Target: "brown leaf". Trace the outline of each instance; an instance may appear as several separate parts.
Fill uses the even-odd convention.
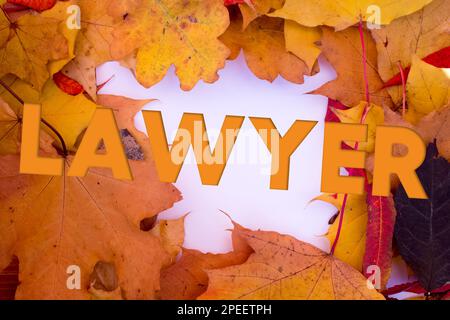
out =
[[[312,93],[324,95],[332,99],[337,100],[348,106],[356,106],[362,101],[366,101],[362,49],[359,31],[354,27],[336,33],[332,28],[323,28],[323,36],[321,42],[321,48],[326,58],[336,70],[337,74],[337,79],[326,84]],[[386,90],[379,90],[383,87],[383,83],[377,72],[377,54],[375,44],[368,32],[364,30],[364,36],[367,55],[367,59],[368,79],[371,102],[377,105],[391,107],[393,104]]]
[[[283,33],[284,27],[284,21],[278,18],[260,17],[252,22],[243,32],[242,27],[242,20],[233,20],[227,32],[219,38],[231,49],[231,59],[235,59],[243,49],[248,66],[258,78],[272,82],[280,75],[287,80],[296,83],[303,83],[304,79],[303,76],[308,73],[308,68],[304,62],[291,53],[287,52]]]
[[[306,243],[299,241],[292,237],[271,232],[256,231],[257,232],[240,229],[239,233],[255,251],[244,264],[208,272],[210,283],[207,291],[199,299],[259,299],[268,300],[285,299],[289,300],[296,299],[310,300],[319,299],[334,299],[338,300],[361,299],[369,299],[382,300],[383,296],[372,289],[368,289],[366,280],[363,275],[348,265],[320,250]]]

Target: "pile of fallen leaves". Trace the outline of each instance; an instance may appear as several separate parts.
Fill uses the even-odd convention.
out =
[[[0,0],[0,271],[0,299],[230,299],[384,299],[401,292],[419,293],[428,299],[450,298],[450,148],[449,83],[450,47],[449,0],[377,0],[373,1],[333,0],[97,0]],[[336,70],[337,78],[312,93],[330,97],[326,121],[369,125],[369,141],[361,144],[344,143],[343,148],[364,150],[370,154],[374,152],[375,128],[379,125],[402,126],[416,130],[429,145],[426,160],[417,173],[430,199],[410,200],[397,180],[391,197],[375,197],[371,192],[373,156],[368,156],[366,170],[347,169],[349,174],[366,177],[366,194],[362,196],[343,194],[320,195],[317,200],[334,204],[339,211],[330,222],[330,252],[324,252],[292,237],[271,232],[251,231],[236,224],[233,233],[234,252],[216,255],[184,249],[184,218],[174,221],[158,221],[157,215],[181,199],[181,193],[173,186],[159,181],[146,137],[134,128],[133,117],[148,102],[98,94],[96,67],[108,61],[118,61],[131,69],[141,84],[149,88],[162,79],[170,67],[174,65],[183,90],[191,90],[198,81],[215,82],[227,59],[234,59],[242,52],[254,76],[271,82],[279,76],[297,84],[320,71],[318,58],[321,54]],[[42,105],[41,154],[51,157],[63,157],[68,167],[95,109],[100,105],[114,110],[135,179],[131,182],[114,180],[108,170],[92,169],[85,178],[19,175],[19,160],[22,110],[27,102]],[[404,259],[416,281],[387,288],[392,262]],[[71,266],[79,266],[82,276],[81,290],[68,290],[67,277]],[[373,265],[381,271],[376,290],[367,285],[366,277],[372,277]],[[379,26],[372,24],[372,5],[379,9]],[[408,151],[396,146],[393,151],[398,157]]]

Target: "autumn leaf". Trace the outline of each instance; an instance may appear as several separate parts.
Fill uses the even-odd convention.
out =
[[[422,9],[411,15],[397,19],[390,24],[379,29],[372,30],[373,39],[375,39],[378,52],[378,71],[383,81],[386,82],[400,72],[398,63],[399,61],[404,69],[411,64],[413,55],[423,58],[445,47],[450,46],[450,39],[448,21],[448,13],[450,9],[450,2],[446,0],[435,0]],[[395,87],[388,90],[395,104],[398,105],[402,102],[402,92],[401,87]]]
[[[449,103],[450,94],[449,96],[450,78],[444,69],[437,68],[422,61],[417,57],[413,57],[411,71],[406,85],[408,106],[408,111],[407,118],[410,122],[415,123],[423,116],[432,112],[441,110],[446,105]]]
[[[338,30],[342,30],[355,24],[361,20],[379,23],[371,19],[378,9],[380,19],[379,24],[383,25],[388,24],[399,17],[413,13],[432,1],[433,0],[413,0],[415,1],[401,0],[394,1],[388,0],[322,0],[324,1],[308,0],[301,1],[293,0],[287,0],[282,9],[274,12],[272,16],[279,17],[295,21],[302,25],[312,27],[323,25],[334,27]]]
[[[60,90],[52,80],[47,81],[40,94],[27,84],[22,81],[16,79],[8,78],[7,82],[12,90],[20,94],[21,99],[28,103],[34,103],[42,105],[42,118],[49,122],[63,137],[68,148],[74,152],[75,146],[78,136],[86,129],[95,110],[98,106],[83,95],[73,96],[67,94]],[[22,105],[8,92],[3,90],[0,95],[10,106],[19,117],[22,113]],[[54,132],[48,131],[49,135]]]
[[[113,32],[123,20],[123,16],[129,12],[136,9],[136,5],[137,0],[102,0],[98,1],[84,0],[78,0],[78,4],[81,10],[80,29],[75,46],[75,58],[63,68],[63,73],[70,78],[82,85],[85,90],[91,97],[95,99],[97,94],[96,75],[96,68],[100,65],[108,61],[117,60],[125,57],[119,55],[112,57],[112,46],[114,41],[120,41],[120,39],[114,39]],[[113,45],[119,45],[118,43]]]
[[[402,256],[418,276],[420,284],[429,292],[442,286],[450,280],[450,244],[448,234],[450,223],[450,165],[444,158],[440,157],[434,144],[429,144],[425,163],[416,171],[429,198],[428,200],[409,199],[402,185],[395,195],[395,204],[398,215],[395,230],[395,237],[398,249]]]
[[[206,291],[209,281],[207,270],[219,269],[235,265],[239,265],[245,262],[253,251],[247,244],[245,240],[241,238],[235,228],[232,233],[233,245],[233,251],[226,254],[219,254],[203,253],[196,250],[184,249],[181,259],[171,266],[163,270],[161,274],[161,298],[164,300],[192,300],[197,298]]]
[[[343,223],[340,234],[338,244],[335,249],[334,256],[359,271],[363,271],[363,264],[366,242],[366,233],[368,221],[368,212],[366,200],[366,194],[362,195],[348,195],[345,208]],[[314,200],[324,201],[336,207],[338,211],[338,215],[342,213],[344,194],[332,195],[323,194]],[[331,245],[335,242],[339,227],[339,219],[334,219],[328,232],[327,237]]]
[[[67,40],[59,31],[59,26],[65,20],[62,17],[56,18],[54,13],[64,11],[70,4],[70,2],[60,2],[52,9],[37,15],[27,14],[20,16],[17,20],[13,20],[7,15],[3,9],[0,12],[0,77],[10,73],[14,74],[33,85],[39,91],[50,76],[47,66],[48,62],[65,58],[69,54]],[[1,6],[5,1],[0,1]]]
[[[296,83],[303,83],[304,75],[308,73],[308,69],[304,62],[291,53],[286,51],[283,33],[284,21],[276,18],[262,17],[254,21],[243,31],[241,26],[242,22],[239,20],[232,20],[230,27],[224,35],[220,38],[231,50],[231,59],[237,58],[242,48],[249,68],[258,78],[272,82],[280,75],[287,80]]]
[[[327,28],[322,28],[323,34],[320,47],[326,58],[336,70],[337,74],[337,79],[326,84],[312,93],[317,94],[324,95],[332,99],[337,100],[348,106],[355,106],[366,99],[363,59],[363,54],[359,32],[357,28],[352,28],[339,32],[335,32],[331,29]],[[393,104],[387,91],[382,89],[384,83],[378,75],[377,66],[377,54],[375,44],[368,32],[364,31],[364,35],[367,58],[368,81],[370,97],[371,102],[380,106],[392,106]]]
[[[302,26],[293,21],[287,20],[286,19],[284,29],[286,45],[286,49],[290,52],[294,53],[298,57],[305,62],[311,74],[314,67],[321,52],[320,48],[315,44],[320,41],[321,37],[321,30],[318,28],[310,28]]]
[[[283,4],[284,4],[284,0],[247,0],[239,4],[239,6],[243,19],[243,29],[247,28],[248,25],[257,18],[267,14],[275,10],[282,8]]]
[[[438,150],[440,155],[449,161],[450,161],[450,107],[447,106],[439,111],[432,112],[428,115],[420,120],[415,129],[422,137],[426,143],[436,142]]]
[[[385,117],[384,125],[402,127],[411,129],[421,136],[423,141],[427,144],[436,142],[440,155],[450,161],[450,109],[448,106],[439,111],[435,111],[424,117],[415,125],[413,125],[407,121],[399,114],[387,108],[384,109]],[[407,148],[402,145],[395,145],[393,148],[393,155],[398,157],[407,155]],[[366,162],[366,167],[369,172],[373,173],[374,165],[374,155],[369,155]],[[395,188],[398,186],[399,182],[397,175],[396,176],[391,177],[391,185]]]
[[[450,46],[444,48],[429,55],[422,59],[425,62],[439,68],[450,68]],[[401,85],[403,84],[402,76],[400,72],[397,74],[386,82],[385,81],[384,88],[386,88]],[[409,66],[403,69],[405,81],[408,79],[409,73],[411,69],[411,66]]]
[[[57,0],[7,0],[9,4],[10,3],[20,5],[33,9],[37,11],[44,11],[50,9],[56,4]]]
[[[396,212],[392,195],[388,197],[373,196],[372,191],[372,186],[368,185],[367,196],[368,220],[366,236],[366,245],[363,262],[363,271],[368,279],[374,271],[369,268],[373,266],[379,267],[381,280],[380,289],[385,289],[390,278],[393,253],[392,248],[393,244],[394,228],[396,216]]]
[[[110,108],[114,110],[117,123],[119,129],[126,129],[132,136],[140,147],[144,157],[144,161],[140,161],[141,159],[130,161],[130,165],[134,179],[132,185],[127,187],[133,196],[134,202],[134,207],[126,207],[130,212],[134,224],[140,225],[142,219],[150,217],[171,207],[173,203],[181,200],[181,195],[179,191],[169,183],[165,183],[160,181],[154,162],[149,140],[147,136],[135,128],[134,123],[134,119],[136,115],[150,100],[136,100],[109,95],[98,95],[98,103],[102,106]],[[152,208],[152,214],[138,209],[143,205],[148,206]],[[152,197],[149,197],[149,190],[156,190],[155,198],[159,200],[155,202]],[[131,187],[136,188],[132,192]]]
[[[55,74],[54,73],[53,80],[58,87],[59,88],[64,92],[70,95],[71,95],[75,96],[84,92],[84,89],[79,83],[65,75],[61,72],[59,72]]]
[[[200,0],[185,2],[169,0],[158,1],[152,0],[143,0],[139,9],[127,15],[122,24],[117,27],[114,33],[116,38],[112,45],[113,55],[124,57],[138,49],[136,60],[136,76],[138,81],[145,86],[149,87],[159,82],[165,75],[170,67],[174,65],[183,90],[191,90],[200,79],[210,84],[218,79],[217,71],[224,67],[229,51],[217,38],[225,31],[229,24],[228,12],[222,0]]]
[[[384,109],[374,104],[370,104],[368,112],[363,123],[368,125],[368,137],[367,142],[359,142],[359,150],[367,151],[368,153],[372,153],[374,151],[375,147],[376,127],[384,123]],[[339,119],[341,123],[357,124],[361,124],[361,120],[366,109],[367,103],[365,102],[361,102],[355,107],[345,110],[333,109],[334,112]],[[353,142],[346,142],[350,147],[355,148],[355,143]]]
[[[329,299],[341,300],[358,299],[382,300],[383,296],[374,290],[368,289],[365,277],[350,266],[339,260],[306,243],[300,241],[290,236],[277,234],[272,232],[252,231],[241,229],[239,233],[255,251],[244,264],[207,272],[210,280],[207,292],[199,299],[256,299],[269,300],[284,299],[289,300],[298,299],[302,300]]]
[[[101,171],[93,171],[84,178],[50,177],[19,175],[18,168],[10,168],[11,174],[0,178],[1,184],[0,190],[1,196],[0,210],[2,214],[0,231],[15,234],[15,241],[10,243],[2,241],[0,262],[14,255],[19,258],[21,283],[15,298],[23,299],[90,299],[86,290],[70,290],[66,287],[67,269],[70,265],[80,266],[83,274],[90,274],[95,264],[100,261],[112,262],[116,265],[121,288],[125,291],[128,298],[152,298],[158,287],[158,275],[166,254],[156,237],[143,233],[137,228],[133,227],[124,207],[134,205],[135,199],[129,197],[130,186],[125,183],[115,180]],[[88,288],[87,280],[83,278],[82,288]],[[72,160],[69,157],[66,161],[66,170]],[[5,167],[5,162],[2,158],[0,166]],[[141,209],[146,207],[141,203]]]
[[[150,154],[146,154],[145,161],[129,161],[135,179],[130,182],[115,180],[107,169],[92,169],[85,178],[69,177],[65,174],[72,160],[71,155],[65,159],[65,172],[62,177],[18,175],[18,159],[3,157],[0,162],[0,211],[5,214],[0,215],[0,236],[2,240],[0,254],[1,270],[14,254],[19,258],[21,283],[18,289],[17,298],[62,299],[90,299],[88,279],[83,278],[83,290],[78,291],[68,290],[66,286],[67,266],[78,265],[84,274],[91,274],[96,264],[100,262],[112,263],[116,269],[119,286],[127,299],[154,298],[159,288],[159,271],[168,261],[168,254],[159,237],[149,233],[143,233],[139,227],[141,221],[171,207],[173,203],[180,199],[179,193],[172,185],[160,182]],[[146,102],[128,100],[129,104],[123,105],[123,97],[115,101],[113,97],[107,97],[104,102],[107,106],[129,111],[128,106],[133,111]],[[119,128],[132,120],[119,113],[117,117]]]

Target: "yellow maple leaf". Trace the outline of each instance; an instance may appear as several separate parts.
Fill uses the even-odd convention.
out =
[[[320,41],[321,37],[321,30],[318,28],[310,28],[302,26],[293,21],[287,20],[285,22],[284,29],[286,44],[286,49],[294,54],[298,57],[305,62],[311,73],[321,52],[320,48],[314,43]]]
[[[137,4],[137,0],[100,0],[96,1],[86,0],[77,0],[81,11],[80,29],[75,46],[75,58],[63,68],[64,74],[80,83],[88,94],[95,99],[97,94],[96,77],[96,68],[100,65],[108,61],[121,59],[124,56],[112,56],[112,50],[111,46],[114,39],[113,30],[123,21],[123,17],[128,12],[134,10]]]
[[[170,184],[159,181],[145,136],[141,133],[135,139],[142,144],[143,160],[129,160],[134,181],[122,181],[114,179],[109,169],[91,169],[85,177],[79,178],[66,176],[67,170],[73,159],[72,155],[65,158],[65,169],[63,177],[54,177],[18,174],[19,156],[5,156],[0,159],[0,213],[0,264],[0,270],[7,266],[13,254],[19,257],[21,283],[15,297],[19,299],[118,299],[123,294],[126,299],[154,299],[159,288],[159,270],[171,261],[167,247],[171,253],[174,246],[181,241],[177,235],[181,225],[177,221],[169,223],[157,232],[143,232],[141,222],[171,207],[180,197],[178,190]],[[147,101],[138,101],[105,95],[102,104],[115,110],[119,129],[127,129],[133,133],[138,131],[129,126],[135,114]],[[117,285],[122,290],[109,293],[97,288],[91,289],[89,275],[96,271],[98,264],[113,264],[117,278]],[[82,276],[82,290],[68,290],[67,285],[67,268],[74,265],[81,268]]]
[[[9,77],[6,81],[14,92],[19,93],[21,98],[27,103],[36,103],[41,105],[42,111],[42,118],[49,122],[62,136],[69,150],[74,151],[76,142],[81,132],[86,129],[95,110],[98,106],[83,95],[72,96],[67,94],[60,90],[52,80],[47,81],[40,94],[29,85],[21,80]],[[22,113],[22,105],[6,91],[1,91],[0,95],[11,107],[19,117]],[[46,130],[49,134],[54,135],[52,131]]]
[[[449,100],[450,84],[450,69],[443,69],[435,67],[421,60],[416,55],[412,60],[412,65],[406,85],[408,106],[407,119],[414,123],[415,123],[422,117],[434,111],[438,111],[448,104]]]
[[[312,27],[323,25],[334,27],[338,30],[344,29],[357,23],[362,19],[362,21],[370,21],[383,25],[388,24],[396,18],[413,13],[432,1],[433,0],[398,0],[396,1],[388,0],[306,0],[302,1],[294,0],[286,0],[284,7],[270,15],[296,21],[302,25]],[[379,12],[379,21],[371,21],[371,18]]]
[[[411,59],[415,55],[422,59],[435,52],[450,45],[450,39],[448,17],[448,13],[450,10],[450,2],[446,0],[435,0],[425,7],[411,15],[399,18],[394,21],[388,26],[384,26],[380,29],[375,29],[371,31],[373,38],[375,39],[378,52],[378,71],[383,81],[387,82],[400,72],[398,62],[405,68],[411,65]],[[388,87],[388,91],[396,105],[401,105],[402,101],[402,86]]]
[[[35,89],[40,91],[50,75],[47,64],[52,61],[57,61],[69,57],[69,53],[68,42],[61,31],[61,24],[65,22],[65,15],[61,16],[60,12],[65,12],[66,8],[73,2],[58,2],[52,9],[39,14],[25,14],[16,19],[11,19],[4,10],[0,10],[0,77],[11,73],[28,82],[33,85]]]
[[[239,230],[240,234],[255,251],[244,264],[216,270],[208,271],[209,285],[206,292],[199,299],[222,299],[226,300],[237,299],[250,300],[254,299],[261,300],[322,300],[326,299],[343,300],[382,300],[383,296],[376,291],[368,288],[367,281],[363,275],[347,264],[328,254],[306,243],[300,241],[290,236],[270,232]]]
[[[217,38],[225,31],[229,24],[229,16],[222,0],[199,0],[184,2],[169,0],[143,0],[138,10],[127,15],[123,22],[115,31],[116,40],[111,44],[114,56],[126,56],[138,48],[136,60],[136,76],[139,82],[148,88],[163,79],[170,66],[174,65],[183,90],[191,90],[200,79],[210,84],[218,79],[217,71],[224,67],[229,51]]]

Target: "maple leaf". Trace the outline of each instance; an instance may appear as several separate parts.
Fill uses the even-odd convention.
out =
[[[69,55],[67,40],[60,31],[60,24],[66,23],[64,19],[61,15],[71,3],[69,2],[61,2],[52,9],[37,15],[29,14],[21,15],[16,21],[8,16],[3,9],[0,12],[0,77],[10,73],[14,74],[33,85],[39,91],[50,76],[47,66],[47,62],[63,59]]]
[[[220,38],[231,50],[231,59],[237,58],[241,50],[243,50],[248,66],[258,78],[272,82],[280,75],[287,80],[296,83],[303,83],[305,74],[307,74],[308,69],[304,62],[291,53],[287,52],[285,48],[285,42],[283,34],[284,22],[282,19],[262,17],[254,21],[244,30],[241,29],[241,20],[232,20],[229,28],[225,34]]]
[[[207,270],[219,269],[235,265],[239,265],[245,262],[253,251],[247,244],[245,240],[241,238],[235,228],[232,233],[233,247],[233,251],[226,254],[219,254],[203,253],[196,250],[183,249],[183,254],[180,260],[167,268],[162,270],[161,275],[161,290],[160,294],[162,299],[179,300],[191,300],[195,299],[205,292],[208,286],[209,281],[207,273]]]
[[[445,47],[450,46],[450,41],[448,19],[448,13],[450,9],[450,2],[443,0],[435,0],[422,9],[411,15],[397,19],[389,25],[377,30],[376,29],[371,31],[376,42],[378,53],[378,71],[383,81],[386,82],[400,72],[398,62],[400,62],[403,69],[411,64],[413,55],[423,58]],[[395,88],[389,88],[388,92],[391,94],[393,100],[396,105],[400,104],[402,100],[402,92],[400,87]]]
[[[214,270],[207,272],[210,280],[206,293],[202,295],[199,299],[258,299],[269,300],[284,299],[288,300],[293,299],[333,299],[337,300],[360,299],[369,299],[382,300],[383,296],[374,290],[368,289],[365,277],[350,266],[314,247],[289,236],[271,232],[240,230],[239,233],[255,251],[244,264],[223,269]]]
[[[60,90],[52,80],[47,81],[40,94],[25,82],[10,77],[6,81],[14,92],[20,93],[20,97],[26,102],[40,104],[42,108],[42,118],[52,125],[63,137],[69,150],[74,151],[76,142],[81,132],[86,129],[95,110],[98,106],[83,95],[72,96],[67,94]],[[19,120],[22,113],[23,106],[7,91],[3,90],[0,95],[9,105],[16,114]],[[48,134],[55,134],[47,128]]]
[[[64,299],[86,299],[90,297],[88,279],[83,278],[83,290],[78,291],[68,290],[66,286],[67,267],[71,265],[79,265],[83,274],[91,274],[96,264],[100,262],[112,263],[115,267],[120,288],[127,299],[154,298],[159,288],[159,270],[170,260],[160,238],[150,233],[143,233],[139,228],[141,220],[151,217],[168,208],[180,199],[180,193],[171,185],[159,181],[151,156],[143,146],[146,160],[136,161],[130,160],[130,166],[135,178],[132,182],[115,180],[107,169],[92,169],[85,178],[70,177],[66,176],[67,169],[72,161],[72,156],[65,158],[65,174],[61,177],[19,175],[17,166],[19,161],[17,156],[2,157],[0,164],[0,231],[1,247],[0,254],[1,270],[6,266],[4,262],[9,260],[14,255],[19,258],[21,283],[17,292],[17,298]],[[124,98],[105,97],[103,103],[109,107],[118,108],[117,115],[119,129],[133,120],[127,116],[147,102],[128,100]]]
[[[312,27],[323,25],[334,27],[338,30],[342,30],[355,24],[361,21],[370,21],[370,19],[376,9],[380,10],[379,23],[383,25],[388,24],[396,18],[413,13],[432,1],[433,0],[399,0],[394,2],[390,0],[324,0],[320,1],[314,0],[306,0],[302,1],[292,0],[287,0],[282,9],[276,11],[270,15],[296,21],[302,25]]]
[[[392,250],[392,244],[394,233],[394,229],[396,214],[392,195],[388,197],[373,196],[372,191],[372,186],[368,185],[367,195],[368,221],[366,235],[366,245],[363,262],[363,271],[367,278],[372,275],[373,270],[369,271],[369,267],[373,266],[377,266],[380,271],[381,281],[380,285],[381,289],[385,288],[390,277],[393,253]]]
[[[337,72],[337,79],[326,84],[312,93],[317,94],[324,95],[332,99],[337,100],[348,106],[356,106],[362,101],[366,101],[365,84],[363,62],[363,54],[359,32],[357,28],[349,28],[343,31],[335,32],[329,28],[322,28],[323,34],[320,47],[327,60],[330,62]],[[390,97],[386,90],[382,89],[384,83],[378,75],[377,66],[377,54],[375,44],[368,32],[364,30],[364,35],[367,58],[368,79],[369,90],[371,102],[380,106],[387,106],[391,107],[393,105]]]
[[[415,123],[423,116],[433,111],[438,111],[448,104],[450,96],[449,94],[450,80],[444,69],[437,68],[422,61],[417,57],[413,57],[412,65],[406,87],[407,93],[408,109],[407,118],[410,122]]]
[[[112,45],[114,56],[127,56],[137,49],[136,66],[135,72],[138,81],[145,86],[149,87],[159,82],[165,75],[170,67],[174,65],[183,90],[191,90],[200,79],[210,84],[218,79],[217,71],[223,68],[230,51],[217,38],[225,31],[229,24],[228,12],[222,0],[200,0],[185,2],[169,0],[158,1],[152,0],[143,0],[139,9],[127,15],[122,24],[117,27],[114,33],[116,38]]]
[[[448,237],[448,231],[450,227],[450,165],[444,158],[440,157],[435,144],[429,144],[427,152],[426,160],[417,171],[418,176],[429,198],[428,200],[409,199],[402,185],[395,195],[395,203],[398,215],[395,227],[395,237],[400,254],[411,267],[418,276],[420,284],[429,292],[442,286],[450,280],[450,237]]]
[[[302,26],[293,21],[287,20],[286,19],[284,28],[286,44],[286,49],[294,54],[306,63],[311,73],[314,67],[321,52],[319,48],[316,44],[321,38],[321,32],[320,28],[310,28]]]
[[[137,7],[137,0],[102,0],[98,1],[84,0],[78,0],[78,4],[81,10],[80,29],[75,46],[75,58],[63,68],[63,73],[70,78],[82,85],[85,90],[91,97],[95,99],[97,95],[96,76],[96,67],[108,61],[120,59],[124,57],[119,55],[112,57],[112,47],[114,40],[113,32],[123,20],[123,16]],[[120,39],[115,40],[120,42]]]
[[[122,288],[126,293],[128,298],[150,298],[154,296],[154,291],[158,289],[159,271],[165,258],[165,252],[157,238],[148,234],[143,234],[138,228],[133,227],[124,207],[136,207],[135,199],[130,197],[130,185],[113,179],[101,171],[93,171],[84,178],[50,177],[19,175],[17,169],[11,175],[1,177],[0,190],[1,196],[0,210],[2,214],[0,230],[2,234],[6,232],[15,234],[15,241],[10,243],[2,241],[1,260],[7,259],[10,254],[19,257],[21,282],[16,297],[30,299],[36,298],[43,299],[87,299],[90,295],[84,290],[78,291],[68,290],[66,286],[67,275],[66,270],[71,265],[78,265],[84,274],[90,274],[98,261],[106,261],[115,263]],[[84,278],[82,288],[89,287]],[[72,160],[68,157],[66,170]],[[5,159],[1,159],[1,167],[5,165]],[[141,210],[145,208],[145,204],[140,204]],[[160,197],[161,191],[156,191]]]

